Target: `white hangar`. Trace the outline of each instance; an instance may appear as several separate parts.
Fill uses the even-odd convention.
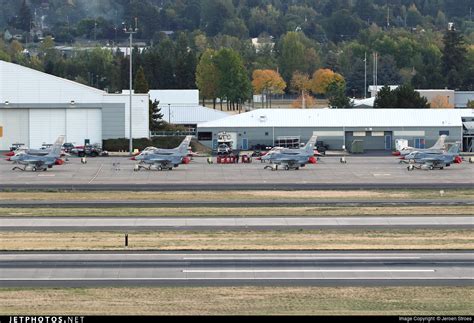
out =
[[[65,141],[82,145],[87,138],[92,143],[100,143],[106,139],[129,138],[129,118],[130,100],[128,94],[110,94],[103,91],[15,64],[6,62],[0,60],[0,150],[7,150],[14,143],[21,143],[34,148],[40,147],[44,143],[53,143],[59,135],[65,135]],[[148,94],[133,94],[132,99],[132,134],[134,138],[140,138],[149,137],[148,102],[149,98]]]

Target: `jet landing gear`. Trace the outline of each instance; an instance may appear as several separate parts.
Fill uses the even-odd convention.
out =
[[[43,171],[47,171],[48,168],[39,167],[35,166],[32,166],[31,169],[28,165],[23,168],[16,166],[12,168],[13,171],[18,170],[22,171],[26,171],[31,170],[32,172]]]
[[[271,165],[265,166],[264,169],[266,169],[264,170],[269,169],[273,171],[277,171],[278,170],[278,166],[277,164],[273,164]]]
[[[423,170],[434,170],[435,168],[435,166],[431,165],[426,165],[416,166],[412,164],[407,167],[408,172],[409,171],[412,171],[416,169]],[[443,167],[442,166],[437,169],[443,170],[445,168]]]
[[[266,166],[265,165],[264,169],[269,169],[273,171],[277,171],[279,165],[275,164],[270,165]],[[288,171],[289,170],[298,170],[301,168],[298,166],[293,166],[285,165],[283,168]]]
[[[138,172],[138,171],[142,170],[142,169],[151,171],[154,165],[149,165],[147,166],[139,164],[136,164],[134,167],[134,171]],[[156,170],[160,171],[167,170],[171,171],[174,168],[171,166],[164,166],[160,165],[156,167]]]

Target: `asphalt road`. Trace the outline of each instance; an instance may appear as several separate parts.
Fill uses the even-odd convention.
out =
[[[136,231],[168,230],[172,231],[183,230],[285,230],[308,229],[368,229],[432,228],[436,229],[459,228],[467,229],[474,227],[474,216],[454,216],[440,217],[418,216],[414,217],[410,216],[400,217],[383,216],[379,217],[224,217],[215,217],[211,218],[199,217],[190,218],[182,217],[171,218],[155,217],[0,217],[0,231],[119,231],[123,232]]]
[[[239,200],[213,201],[196,201],[176,200],[170,201],[148,200],[98,200],[94,201],[74,200],[0,200],[0,207],[31,208],[37,207],[50,208],[108,208],[112,207],[119,208],[132,208],[136,207],[141,208],[177,207],[184,208],[207,207],[223,207],[227,208],[238,207],[289,207],[302,206],[306,207],[315,206],[336,206],[340,207],[375,206],[393,206],[397,207],[404,206],[463,206],[474,205],[474,198],[472,199],[426,199],[368,200],[360,199],[356,200],[346,199],[329,200],[325,199],[313,200]]]
[[[437,189],[474,188],[474,164],[466,163],[453,165],[443,170],[407,172],[406,165],[400,165],[394,156],[385,157],[347,157],[347,164],[341,164],[338,157],[324,157],[317,165],[310,165],[298,171],[272,171],[263,169],[266,164],[258,162],[247,164],[207,164],[206,158],[196,158],[191,164],[181,165],[172,171],[133,171],[135,162],[123,157],[89,158],[87,164],[81,164],[79,159],[72,158],[68,163],[44,172],[12,171],[12,164],[0,158],[0,190],[53,190],[131,190],[135,191],[166,190],[180,191],[185,190],[310,190],[333,189],[414,189],[418,188]]]
[[[30,253],[0,253],[0,282],[3,287],[58,286],[100,286],[209,285],[325,285],[329,286],[350,285],[370,286],[375,285],[442,285],[473,286],[474,260],[472,252],[301,252],[204,252],[182,253],[173,252],[123,253]]]

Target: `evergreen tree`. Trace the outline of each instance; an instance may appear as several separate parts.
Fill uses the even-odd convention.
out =
[[[388,86],[384,86],[379,92],[376,99],[374,104],[374,108],[430,108],[426,98],[420,96],[419,92],[415,91],[413,87],[409,85],[403,85],[392,91],[390,89]]]
[[[31,28],[32,19],[32,15],[29,7],[26,3],[26,0],[23,0],[21,6],[19,10],[19,13],[15,24],[18,29],[29,32]]]
[[[150,130],[153,131],[158,131],[163,124],[163,120],[162,119],[164,115],[161,113],[161,109],[159,105],[159,101],[156,100],[152,102],[153,101],[149,100],[149,122]]]
[[[186,36],[184,33],[180,33],[177,40],[176,51],[176,73],[175,71],[176,78],[177,88],[182,89],[191,89],[195,88],[195,81],[196,65],[197,65],[195,52],[190,48],[188,46],[188,41]]]
[[[464,82],[463,78],[466,67],[466,56],[467,52],[464,40],[461,34],[460,34],[454,27],[447,31],[443,39],[444,43],[444,47],[442,59],[442,69],[443,73],[447,78],[447,84],[450,89],[457,89],[461,87]]]
[[[342,83],[340,82],[335,81],[328,85],[327,93],[326,94],[329,100],[329,104],[331,108],[342,109],[353,108],[353,105],[351,101],[345,94],[345,82]]]
[[[144,70],[142,66],[140,66],[137,72],[134,82],[134,90],[136,94],[141,93],[148,94],[149,92],[149,88],[147,80],[146,81]]]

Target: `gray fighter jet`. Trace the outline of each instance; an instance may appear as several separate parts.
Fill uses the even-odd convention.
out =
[[[433,146],[429,148],[419,149],[412,147],[406,147],[401,150],[394,155],[406,156],[413,152],[417,152],[438,153],[442,153],[446,151],[445,148],[445,141],[447,137],[447,135],[441,135],[437,141]]]
[[[178,147],[173,149],[149,148],[131,159],[140,162],[135,165],[134,171],[138,171],[142,169],[150,170],[154,168],[160,171],[166,169],[171,170],[177,167],[183,163],[189,163],[188,154],[188,148],[191,142],[192,136],[187,136],[183,141]]]
[[[62,151],[62,146],[64,142],[64,136],[59,136],[48,154],[41,156],[31,154],[24,152],[11,157],[8,159],[14,163],[21,165],[24,165],[24,168],[16,166],[11,170],[19,170],[24,171],[29,170],[34,171],[45,171],[49,168],[51,168],[55,165],[61,165],[65,162],[60,158]]]
[[[448,167],[452,164],[458,164],[462,163],[462,159],[459,155],[459,145],[456,144],[449,149],[447,153],[441,153],[417,152],[413,152],[405,157],[410,164],[407,168],[409,172],[410,171],[417,169],[429,170],[438,169],[442,170],[446,167]]]
[[[265,169],[278,170],[278,166],[283,166],[286,171],[291,169],[298,170],[302,167],[309,163],[316,164],[316,158],[314,157],[315,151],[314,153],[315,144],[317,140],[317,136],[313,135],[304,147],[300,149],[291,149],[283,148],[272,151],[266,155],[261,157],[261,161],[268,161],[271,165],[265,167]]]

